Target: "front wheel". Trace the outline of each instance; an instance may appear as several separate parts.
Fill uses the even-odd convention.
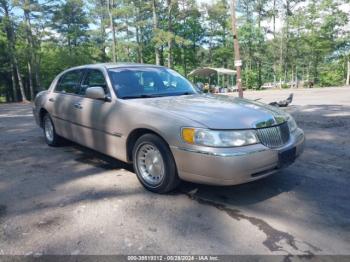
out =
[[[167,144],[159,137],[153,134],[145,134],[137,140],[133,150],[133,163],[135,171],[139,180],[144,187],[149,190],[156,193],[166,193],[171,191],[177,187],[180,181],[178,177],[174,158]]]
[[[46,142],[49,146],[57,146],[61,144],[62,140],[62,138],[58,135],[57,134],[51,118],[49,114],[48,113],[44,115],[43,120],[43,129]]]

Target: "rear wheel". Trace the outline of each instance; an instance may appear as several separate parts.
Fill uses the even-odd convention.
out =
[[[180,181],[177,174],[176,165],[172,154],[167,144],[159,137],[153,134],[145,134],[137,140],[133,150],[133,162],[135,171],[139,180],[145,188],[153,192],[160,193],[166,193],[176,188]]]
[[[51,118],[49,114],[48,113],[44,115],[43,120],[43,127],[44,135],[46,142],[49,146],[57,146],[61,144],[62,140],[63,139],[59,136],[57,134]]]

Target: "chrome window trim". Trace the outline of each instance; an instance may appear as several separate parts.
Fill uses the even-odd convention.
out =
[[[111,98],[110,100],[103,101],[101,100],[99,101],[106,102],[112,102],[112,98],[112,94],[111,89],[113,90],[110,85],[110,81],[109,76],[102,68],[92,67],[85,67],[83,68],[77,68],[69,69],[63,72],[54,79],[54,85],[52,88],[51,92],[56,94],[60,94],[74,96],[82,98],[91,99],[95,101],[96,101],[96,99],[90,98],[87,97],[79,94],[62,92],[63,91],[56,91],[56,89],[59,84],[62,77],[67,73],[74,71],[79,71],[79,70],[83,71],[83,73],[79,83],[80,87],[86,76],[87,75],[89,70],[96,70],[100,71],[103,75],[105,79],[106,85],[108,89],[109,93],[105,95]],[[49,90],[50,91],[51,87]]]
[[[99,71],[103,75],[107,89],[108,89],[108,93],[105,95],[110,96],[111,96],[111,91],[108,83],[107,78],[103,70],[102,70],[98,68],[85,68],[84,71],[85,69],[84,76],[83,74],[82,78],[80,82],[80,88],[87,77],[90,71]],[[78,95],[85,98],[87,98],[84,94],[84,96],[82,95]]]
[[[58,78],[53,89],[53,92],[59,94],[63,94],[76,95],[78,95],[74,93],[70,93],[59,91],[56,90],[60,83],[62,79],[66,74],[76,71],[75,73],[79,72],[77,71],[82,71],[82,74],[79,80],[78,86],[79,84],[79,90],[80,88],[81,83],[85,76],[86,72],[86,68],[78,68],[76,69],[71,69],[63,72]]]

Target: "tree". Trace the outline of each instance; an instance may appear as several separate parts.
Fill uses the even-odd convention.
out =
[[[171,68],[173,67],[173,53],[172,55],[173,50],[173,46],[174,38],[172,30],[173,32],[173,26],[172,22],[173,18],[172,19],[173,12],[174,0],[167,0],[167,7],[168,25],[168,30],[169,34],[168,41],[168,67]]]
[[[158,23],[157,6],[157,0],[152,0],[152,6],[153,28],[153,32],[155,36],[155,38],[159,36],[157,35],[161,32],[158,29]],[[155,41],[156,43],[154,48],[155,50],[155,61],[156,65],[160,65],[160,54],[159,47],[157,41]]]
[[[234,68],[234,42],[229,4],[231,0],[206,1],[200,5],[194,0],[0,0],[0,100],[12,101],[32,99],[37,91],[48,87],[54,77],[64,69],[81,64],[112,61],[126,61],[166,65],[186,76],[193,68],[208,66]],[[280,83],[280,87],[308,85],[312,83],[319,86],[342,85],[349,81],[350,40],[349,17],[341,8],[349,4],[349,0],[270,0],[236,0],[237,8],[237,26],[242,64],[242,85],[247,88],[259,88],[265,83]]]
[[[11,62],[13,78],[12,76],[12,82],[14,89],[14,96],[17,95],[15,89],[15,75],[17,77],[20,89],[21,97],[22,101],[26,102],[27,98],[24,90],[24,86],[20,70],[16,53],[15,42],[15,33],[12,20],[11,21],[10,12],[10,7],[7,1],[5,0],[0,0],[0,5],[2,10],[1,10],[4,15],[3,19],[4,27],[6,33],[8,45],[8,49]]]
[[[231,9],[232,15],[232,27],[234,42],[234,54],[235,52],[234,59],[237,61],[241,60],[240,59],[240,52],[238,38],[236,23],[236,4],[235,0],[232,0],[232,5]],[[237,65],[236,67],[237,73],[237,85],[240,99],[241,98],[243,98],[243,93],[241,83],[241,65]]]
[[[93,35],[93,42],[96,42],[99,47],[99,51],[97,55],[97,59],[103,62],[105,62],[109,61],[109,59],[106,52],[107,42],[107,36],[106,29],[108,26],[109,13],[108,12],[108,0],[89,0],[89,4],[91,5],[89,9],[89,16],[97,23],[98,27],[97,29],[92,31]]]
[[[116,30],[115,25],[113,12],[114,6],[114,0],[108,0],[107,4],[108,8],[108,14],[109,18],[110,28],[112,35],[112,55],[113,60],[111,61],[115,62],[117,61],[116,50],[116,44],[117,46],[116,39]]]
[[[28,76],[30,93],[30,97],[33,98],[37,89],[40,88],[40,83],[41,83],[38,69],[39,67],[37,59],[37,48],[38,50],[37,42],[33,35],[32,18],[33,12],[37,12],[41,9],[39,4],[37,0],[16,0],[13,2],[14,6],[21,8],[23,10],[25,38],[27,42],[26,54],[28,58],[27,66],[28,68]],[[33,78],[35,78],[35,84]]]
[[[84,2],[81,0],[67,0],[64,4],[59,4],[53,14],[53,22],[52,26],[57,32],[61,34],[64,40],[67,44],[71,53],[73,47],[77,47],[80,43],[84,42],[87,38],[88,20],[86,12],[84,10]]]

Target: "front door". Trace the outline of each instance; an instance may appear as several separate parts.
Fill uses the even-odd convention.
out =
[[[109,101],[87,98],[85,94],[86,89],[90,87],[101,87],[104,89],[106,96],[111,96],[110,91],[107,85],[103,72],[97,69],[88,69],[81,84],[80,92],[79,104],[80,108],[75,116],[75,121],[78,125],[77,142],[106,154],[116,156],[117,144],[120,139],[113,131],[113,126],[117,125],[114,121],[118,118],[112,114],[115,105],[115,101]]]

